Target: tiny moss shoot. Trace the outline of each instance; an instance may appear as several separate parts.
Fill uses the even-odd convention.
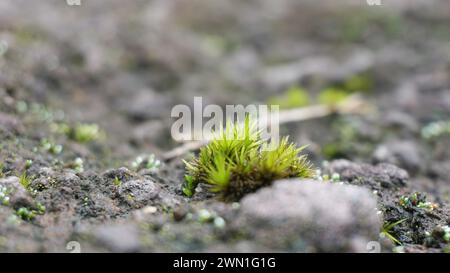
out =
[[[113,181],[113,184],[117,187],[121,186],[122,182],[121,181],[118,177],[115,177]]]
[[[254,125],[247,116],[243,125],[235,124],[228,122],[226,128],[221,130],[211,142],[200,150],[198,157],[185,162],[187,173],[183,187],[183,193],[189,197],[193,195],[198,184],[205,184],[211,192],[218,193],[225,201],[238,200],[246,194],[268,185],[278,179],[299,177],[304,178],[311,178],[315,174],[312,166],[305,155],[299,155],[306,147],[297,147],[288,141],[287,137],[283,138],[277,146],[262,139],[259,131],[255,129]]]
[[[22,186],[26,189],[28,190],[30,186],[31,182],[31,180],[27,175],[25,171],[19,178],[19,181]]]
[[[402,223],[408,219],[404,219],[394,222],[386,222],[383,224],[380,236],[389,238],[394,244],[401,245],[401,242],[396,238],[394,232],[393,234],[393,230],[394,228]]]

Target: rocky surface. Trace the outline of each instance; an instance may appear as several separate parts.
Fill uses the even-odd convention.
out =
[[[246,229],[259,241],[272,249],[280,251],[311,252],[366,252],[368,242],[378,240],[380,228],[380,220],[377,214],[377,206],[376,199],[369,190],[349,185],[334,184],[309,180],[288,180],[275,182],[273,187],[261,190],[257,193],[246,196],[242,201],[242,210],[239,216],[240,227]]]
[[[449,5],[447,0],[418,1],[414,5],[397,0],[375,9],[355,0],[332,2],[285,0],[254,0],[229,3],[221,0],[169,1],[164,0],[142,1],[84,1],[80,7],[71,7],[57,0],[37,1],[0,1],[0,252],[70,252],[79,245],[82,252],[147,252],[208,251],[231,252],[297,251],[304,252],[449,252],[450,184],[450,102]],[[223,203],[201,186],[193,198],[186,198],[181,191],[184,174],[182,158],[161,162],[164,152],[176,146],[170,135],[170,109],[180,103],[192,105],[194,96],[203,96],[204,104],[250,104],[267,103],[280,96],[298,104],[320,104],[330,89],[357,94],[368,103],[368,113],[359,115],[336,115],[282,126],[281,133],[300,145],[308,144],[307,153],[319,172],[312,181],[278,181],[234,203]],[[289,98],[291,87],[306,89],[308,101]]]

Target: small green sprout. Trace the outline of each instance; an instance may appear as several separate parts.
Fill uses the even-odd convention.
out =
[[[115,177],[113,181],[113,184],[117,187],[118,187],[122,184],[121,180],[117,177]]]
[[[384,238],[385,237],[389,238],[392,242],[398,245],[401,245],[401,242],[397,239],[393,233],[393,228],[399,225],[408,219],[404,219],[394,222],[385,222],[382,227],[381,234],[380,232],[380,237]]]
[[[74,163],[73,167],[75,171],[79,173],[84,172],[84,162],[82,158],[78,157],[77,157],[74,162]]]
[[[408,196],[402,195],[399,199],[399,204],[403,207],[409,209],[413,208],[417,208],[429,210],[432,210],[438,207],[438,205],[434,203],[428,202],[426,200],[426,195],[422,193],[416,192]]]
[[[228,123],[225,129],[220,130],[219,134],[208,144],[200,150],[199,156],[185,163],[187,172],[186,179],[182,189],[186,196],[193,196],[196,186],[200,183],[205,184],[211,192],[220,193],[225,200],[237,200],[246,194],[254,191],[261,187],[269,185],[274,181],[279,179],[296,177],[307,178],[313,177],[314,172],[311,165],[305,155],[299,155],[305,147],[297,147],[288,141],[287,137],[282,139],[278,145],[274,144],[262,139],[260,134],[247,116],[243,125]]]
[[[157,159],[156,158],[154,154],[151,154],[147,156],[139,156],[132,162],[131,167],[136,170],[145,169],[152,171],[156,171],[161,165],[161,161]]]
[[[188,197],[192,197],[194,193],[195,189],[196,186],[194,181],[194,177],[190,175],[185,175],[185,185],[182,189],[183,193]]]
[[[30,187],[31,183],[31,180],[27,175],[25,171],[19,178],[19,181],[22,186],[26,189],[28,190]]]

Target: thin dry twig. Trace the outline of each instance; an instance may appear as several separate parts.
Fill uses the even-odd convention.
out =
[[[335,114],[362,114],[368,111],[368,105],[359,95],[355,95],[336,105],[315,105],[304,107],[285,110],[279,112],[279,125],[283,124],[321,118]],[[210,140],[201,140],[199,141],[189,141],[167,152],[162,155],[163,160],[168,161],[184,155],[189,152],[195,151],[207,144]]]

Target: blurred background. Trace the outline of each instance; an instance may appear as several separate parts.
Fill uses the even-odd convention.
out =
[[[0,91],[3,98],[13,97],[19,112],[32,105],[41,105],[71,122],[96,123],[106,134],[105,142],[111,153],[101,153],[94,149],[75,151],[108,166],[119,165],[141,153],[160,154],[177,145],[170,138],[170,109],[178,103],[192,105],[194,96],[203,96],[204,103],[229,104],[272,103],[286,109],[318,104],[332,104],[358,93],[374,108],[369,115],[336,115],[282,127],[282,131],[300,144],[309,144],[308,153],[319,167],[324,161],[340,158],[369,163],[390,162],[408,170],[412,177],[413,188],[430,192],[437,198],[449,201],[450,185],[450,47],[450,2],[446,0],[381,0],[381,6],[369,6],[365,0],[276,0],[244,0],[234,1],[212,0],[157,0],[151,1],[81,0],[81,6],[71,6],[62,0],[29,1],[25,0],[2,0],[0,4]],[[33,128],[33,134],[39,136],[39,128]]]

